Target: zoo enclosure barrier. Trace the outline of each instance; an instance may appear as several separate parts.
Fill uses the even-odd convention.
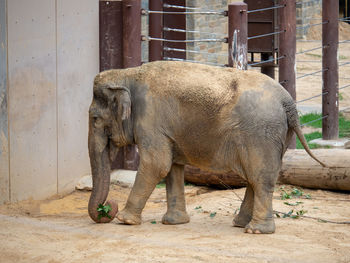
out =
[[[100,1],[100,71],[111,68],[123,68],[141,65],[141,41],[149,41],[149,61],[164,60],[186,61],[224,66],[232,66],[242,69],[246,69],[248,64],[252,66],[279,64],[279,82],[296,100],[295,80],[322,72],[324,85],[322,92],[322,116],[323,124],[322,129],[323,139],[334,139],[338,137],[338,64],[337,60],[338,40],[338,9],[336,1],[323,1],[322,23],[312,25],[306,25],[306,27],[321,25],[323,29],[322,40],[323,59],[322,70],[296,78],[296,63],[295,59],[296,51],[296,0],[278,0],[274,6],[252,10],[248,10],[247,3],[234,3],[229,5],[227,10],[205,10],[195,7],[186,7],[186,0],[149,0],[149,6],[148,10],[141,9],[140,0],[125,0],[121,1]],[[186,19],[187,15],[223,16],[228,17],[228,35],[224,37],[196,38],[188,39],[186,34],[200,32],[186,29]],[[228,44],[228,64],[221,64],[195,61],[187,59],[187,53],[203,53],[203,51],[187,50],[187,44],[196,42],[222,42]],[[269,10],[278,11],[278,26],[276,31],[248,37],[248,29],[249,15]],[[247,57],[249,41],[266,38],[273,36],[278,37],[278,48],[275,56],[267,58],[262,57],[260,62],[249,61]],[[135,169],[138,165],[136,148],[127,147],[123,152],[123,156],[119,156],[115,165],[127,169]],[[148,36],[141,36],[141,15],[149,17],[149,31]]]

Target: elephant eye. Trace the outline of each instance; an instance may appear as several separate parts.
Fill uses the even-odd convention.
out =
[[[103,120],[101,118],[97,117],[93,117],[93,121],[94,127],[99,128],[103,125]]]

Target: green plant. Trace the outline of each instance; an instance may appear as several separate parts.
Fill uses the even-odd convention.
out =
[[[306,55],[318,58],[322,58],[322,55],[318,54],[310,53],[305,53]]]
[[[315,139],[322,138],[322,133],[318,132],[312,132],[314,133],[304,134],[305,140],[308,142]],[[299,149],[303,149],[303,147],[299,139],[300,138],[297,138],[296,143],[296,148]],[[316,144],[312,144],[308,143],[310,149],[313,149],[321,147]]]
[[[338,96],[339,97],[339,101],[342,101],[344,98],[342,93],[339,93]]]
[[[211,213],[210,214],[211,219],[212,218],[216,216],[217,212],[213,212]]]
[[[99,214],[98,217],[99,221],[102,217],[109,217],[107,218],[111,219],[111,215],[110,217],[109,213],[112,209],[110,205],[107,205],[99,204],[97,210]]]
[[[343,55],[339,55],[339,59],[341,60],[344,59],[344,60],[348,58],[349,57],[347,57]]]
[[[164,183],[158,183],[156,186],[156,188],[165,188],[166,184]]]
[[[301,124],[308,123],[307,125],[307,126],[317,128],[322,128],[322,120],[314,121],[316,122],[309,123],[308,122],[321,118],[321,114],[314,113],[311,113],[300,116],[300,122]],[[345,119],[344,115],[340,113],[339,116],[339,137],[341,138],[350,136],[350,121],[346,119]],[[322,133],[320,132],[314,132],[312,133],[306,134],[304,135],[307,142],[308,142],[315,139],[322,138]],[[303,149],[303,147],[300,142],[300,141],[297,137],[297,146],[296,144],[297,149]],[[309,144],[310,149],[316,148],[321,147],[315,144]],[[328,148],[330,147],[325,147]]]

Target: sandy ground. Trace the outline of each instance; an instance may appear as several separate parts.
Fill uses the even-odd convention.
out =
[[[27,201],[0,207],[0,248],[1,262],[150,262],[345,262],[350,262],[350,225],[325,223],[307,218],[296,219],[275,217],[277,232],[271,235],[257,235],[245,234],[241,228],[232,227],[232,220],[241,202],[237,196],[243,197],[245,189],[227,190],[216,191],[201,187],[186,186],[187,210],[191,217],[191,223],[175,226],[163,225],[159,222],[166,209],[165,188],[155,189],[143,213],[143,223],[139,226],[130,226],[119,224],[117,219],[108,224],[94,224],[87,215],[87,204],[90,193],[77,191],[63,198],[54,198],[44,201]],[[311,195],[311,199],[302,198],[281,201],[280,195],[281,191],[279,185],[275,192],[273,203],[275,210],[284,212],[306,210],[306,215],[334,221],[345,221],[350,219],[350,194],[305,189],[303,193]],[[111,199],[118,200],[120,208],[124,206],[130,189],[112,185],[110,195]],[[294,204],[298,201],[304,202],[295,207],[284,204],[285,201]],[[290,192],[290,186],[286,186],[285,190]]]

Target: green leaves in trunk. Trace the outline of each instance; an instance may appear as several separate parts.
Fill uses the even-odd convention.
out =
[[[105,205],[99,204],[97,210],[99,214],[98,217],[98,219],[101,219],[103,217],[109,217],[107,218],[111,219],[111,215],[110,217],[109,213],[112,209],[110,205]]]

